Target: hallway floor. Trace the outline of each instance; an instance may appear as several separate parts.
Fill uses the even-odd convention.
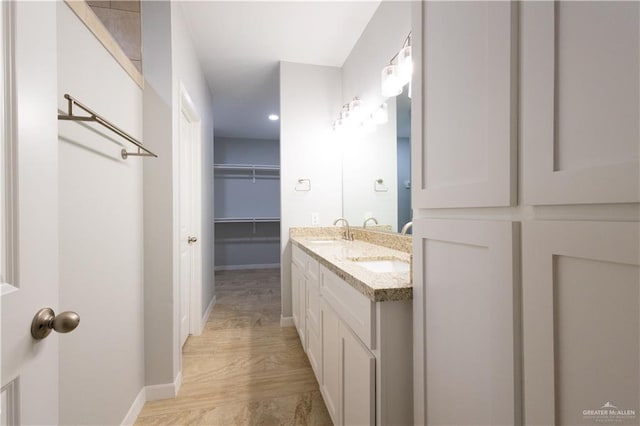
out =
[[[216,287],[217,301],[202,336],[189,336],[183,350],[183,383],[176,398],[146,403],[136,423],[140,425],[332,425],[309,362],[302,348],[294,327],[280,328],[280,270],[250,270],[216,272]]]

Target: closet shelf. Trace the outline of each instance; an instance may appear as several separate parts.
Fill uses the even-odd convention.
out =
[[[263,165],[241,164],[214,164],[214,170],[225,171],[229,172],[236,171],[247,171],[251,173],[253,183],[255,183],[257,175],[264,178],[274,178],[275,176],[279,176],[280,166],[276,165]],[[262,176],[258,175],[262,174]]]
[[[214,221],[216,223],[249,223],[253,225],[253,234],[256,234],[256,223],[279,223],[281,218],[263,217],[257,217],[255,218],[215,218]]]
[[[216,223],[273,223],[280,222],[280,218],[268,217],[245,218],[241,217],[233,217],[229,218],[215,218],[214,221]]]
[[[276,171],[280,171],[280,166],[276,165],[263,165],[241,164],[214,164],[214,169],[225,170],[253,170]]]

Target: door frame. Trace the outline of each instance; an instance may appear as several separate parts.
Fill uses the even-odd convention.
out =
[[[178,119],[178,125],[183,126],[182,113],[186,116],[189,124],[192,128],[191,167],[191,180],[193,184],[192,195],[191,221],[193,233],[198,239],[198,243],[193,246],[192,277],[190,286],[189,309],[189,335],[201,335],[203,327],[201,315],[202,295],[202,183],[202,164],[200,160],[200,154],[202,150],[202,121],[192,100],[183,83],[180,81],[180,89]],[[182,175],[181,162],[176,160],[176,174],[178,178],[178,183]],[[177,234],[178,238],[176,242],[179,252],[179,242],[180,216],[178,222]],[[175,186],[178,190],[177,203],[180,199],[180,184]],[[178,267],[178,277],[180,277],[179,271],[180,265],[179,259],[176,259]],[[179,214],[180,209],[179,205],[176,210]],[[180,145],[177,151],[180,156]],[[180,305],[180,298],[176,302]],[[178,314],[178,328],[180,319]],[[182,143],[179,138],[178,144]]]

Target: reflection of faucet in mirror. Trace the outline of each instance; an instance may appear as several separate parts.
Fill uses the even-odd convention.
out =
[[[411,221],[407,223],[402,227],[401,233],[402,235],[406,235],[407,231],[411,228],[412,228],[413,222]]]
[[[339,217],[334,221],[333,226],[337,225],[338,222],[342,221],[344,224],[346,229],[342,237],[346,240],[353,241],[353,237],[351,234],[349,225],[348,221],[344,218],[343,217]]]
[[[376,218],[374,217],[370,217],[366,219],[363,224],[363,228],[366,228],[366,226],[369,221],[373,221],[375,225],[378,225],[378,222]]]

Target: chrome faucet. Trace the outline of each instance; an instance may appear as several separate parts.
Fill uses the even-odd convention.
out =
[[[402,235],[406,235],[407,231],[411,228],[412,228],[413,222],[411,221],[407,223],[402,227],[401,233]]]
[[[366,219],[363,224],[363,228],[366,228],[366,226],[369,221],[373,221],[375,225],[378,225],[378,223],[377,219],[373,217],[370,217]]]
[[[346,229],[343,235],[344,240],[353,241],[353,236],[350,231],[349,223],[348,222],[345,218],[341,217],[340,217],[335,220],[333,224],[334,226],[338,224],[338,222],[342,221],[343,222]]]

